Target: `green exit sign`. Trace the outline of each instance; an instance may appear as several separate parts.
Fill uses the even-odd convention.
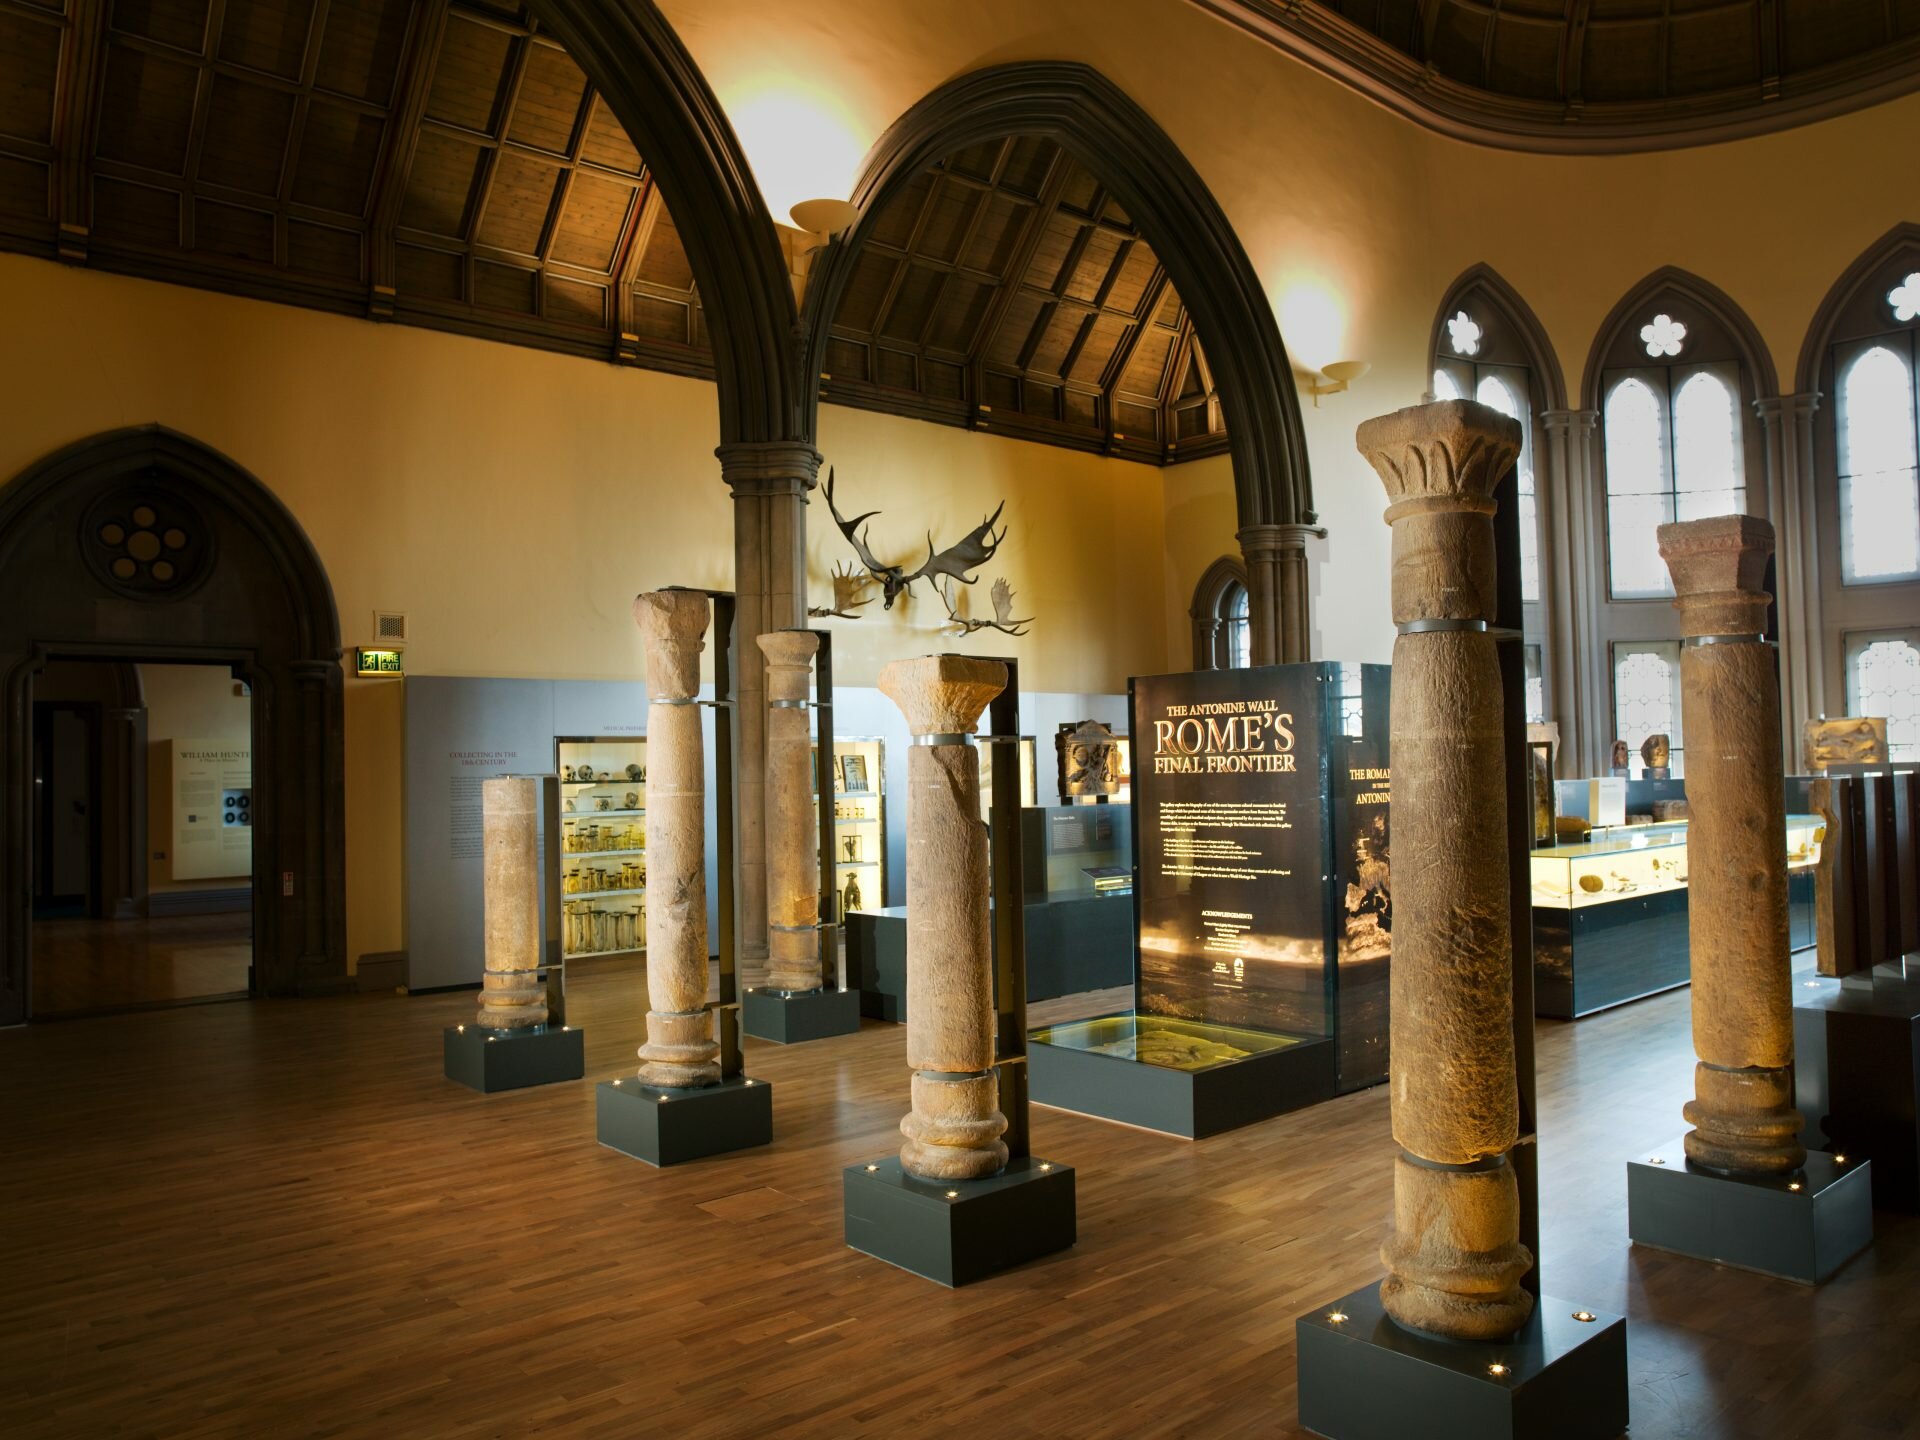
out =
[[[360,648],[357,652],[358,659],[357,672],[359,676],[390,676],[403,674],[403,654],[397,650],[370,649]]]

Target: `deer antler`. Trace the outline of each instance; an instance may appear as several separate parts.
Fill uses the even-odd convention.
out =
[[[913,578],[905,575],[901,566],[881,564],[874,555],[861,528],[862,523],[881,512],[875,510],[864,512],[849,521],[841,516],[834,502],[834,469],[830,467],[828,479],[824,488],[824,494],[834,521],[854,550],[856,555],[871,575],[881,583],[883,590],[883,608],[890,610],[898,596],[910,588]]]
[[[992,514],[959,542],[943,551],[936,551],[930,532],[928,536],[929,559],[910,576],[905,577],[905,584],[910,585],[914,580],[944,575],[969,585],[974,584],[978,578],[965,573],[989,561],[1006,536],[1004,530],[997,536],[991,534],[1006,504],[1003,500]]]
[[[954,604],[952,580],[943,586],[937,579],[931,582],[943,600],[948,616],[948,624],[942,627],[942,633],[958,637],[987,629],[993,629],[1017,637],[1026,634],[1033,617],[1017,620],[1010,619],[1012,593],[1003,578],[995,583],[994,596],[997,618],[993,620],[975,619],[959,615]]]

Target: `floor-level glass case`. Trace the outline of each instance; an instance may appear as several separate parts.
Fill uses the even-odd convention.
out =
[[[643,952],[645,943],[646,862],[644,828],[646,801],[646,742],[643,737],[557,737],[556,761],[561,783],[562,945],[567,958]]]

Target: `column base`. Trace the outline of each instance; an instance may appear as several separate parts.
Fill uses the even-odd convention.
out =
[[[596,1137],[599,1143],[660,1168],[771,1143],[772,1135],[771,1085],[740,1076],[698,1089],[670,1089],[646,1085],[634,1077],[600,1082],[596,1088]]]
[[[1678,1138],[1628,1163],[1628,1223],[1632,1243],[1806,1284],[1820,1284],[1872,1241],[1871,1165],[1864,1161],[1839,1162],[1831,1155],[1811,1151],[1800,1171],[1777,1177],[1728,1177],[1693,1168],[1686,1159],[1682,1139]]]
[[[794,1044],[854,1033],[860,1029],[861,1001],[860,991],[826,989],[803,992],[786,992],[756,987],[743,993],[742,1028],[746,1035],[780,1044]]]
[[[1542,1296],[1527,1324],[1512,1339],[1494,1342],[1454,1341],[1399,1327],[1383,1311],[1375,1283],[1295,1320],[1300,1426],[1331,1440],[1400,1440],[1417,1435],[1427,1440],[1616,1440],[1628,1429],[1629,1405],[1626,1323],[1622,1317],[1584,1311],[1574,1304]]]
[[[1805,1119],[1809,1143],[1824,1133],[1826,1149],[1857,1159],[1871,1159],[1874,1201],[1880,1208],[1920,1211],[1920,974],[1910,978],[1902,967],[1890,965],[1845,981],[1822,979],[1797,991],[1803,998],[1794,1005],[1796,1102]]]
[[[981,1180],[929,1181],[905,1173],[897,1155],[845,1168],[843,1175],[846,1244],[852,1248],[953,1289],[1075,1245],[1077,1239],[1074,1170],[1068,1166],[1031,1157],[1014,1160],[998,1175]]]
[[[485,1094],[584,1078],[584,1037],[581,1028],[539,1026],[516,1031],[487,1029],[471,1024],[443,1030],[443,1072],[445,1077]]]

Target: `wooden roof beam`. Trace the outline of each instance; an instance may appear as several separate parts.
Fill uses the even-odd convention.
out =
[[[1003,323],[1013,299],[1021,287],[1017,280],[1027,272],[1045,232],[1047,220],[1058,207],[1075,167],[1064,150],[1055,149],[1040,194],[1027,215],[1010,257],[1006,281],[996,290],[969,346],[968,385],[977,424],[988,411],[980,397],[984,392],[984,356]]]
[[[71,0],[59,71],[54,118],[55,176],[52,198],[56,256],[72,263],[86,263],[91,233],[91,158],[99,120],[104,59],[107,0]]]
[[[394,312],[396,278],[395,233],[449,12],[447,0],[418,0],[409,22],[381,146],[367,228],[368,312],[370,318],[391,318]]]

